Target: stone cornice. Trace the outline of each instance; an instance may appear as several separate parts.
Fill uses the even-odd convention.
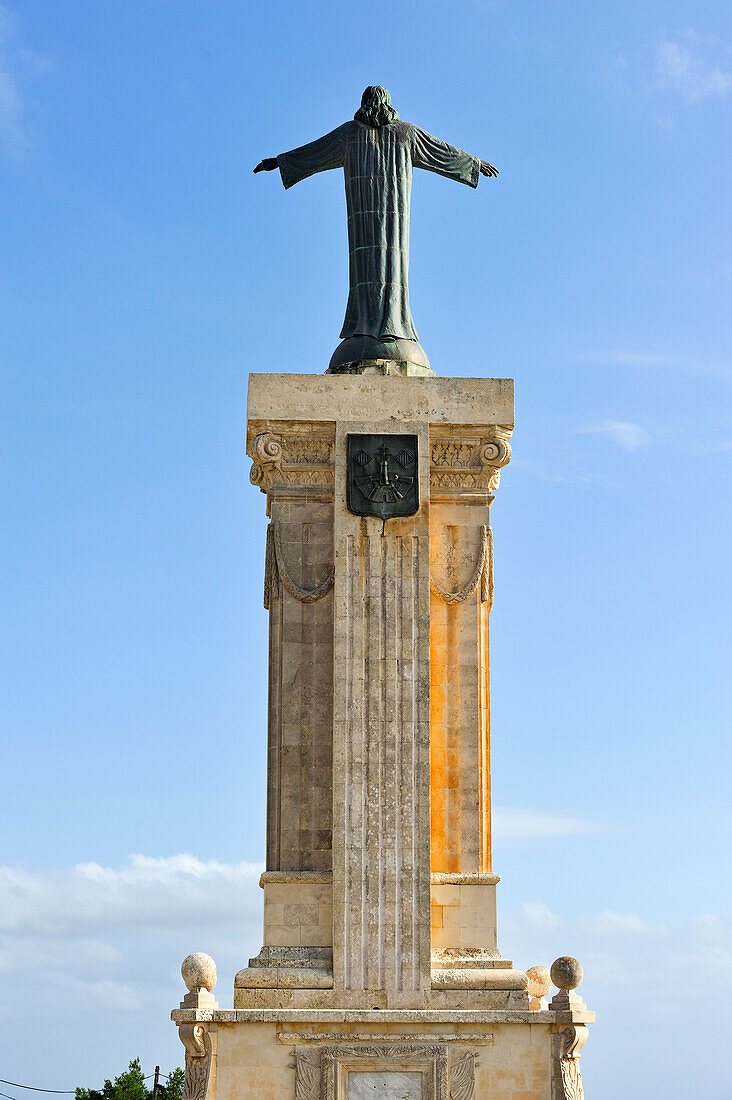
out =
[[[356,1023],[381,1025],[389,1023],[442,1024],[446,1023],[491,1024],[587,1024],[595,1022],[595,1013],[591,1011],[563,1010],[543,1010],[539,1011],[486,1009],[410,1009],[380,1010],[338,1009],[292,1009],[279,1007],[270,1009],[173,1010],[170,1018],[177,1024],[203,1022],[224,1024],[246,1022],[330,1023]]]

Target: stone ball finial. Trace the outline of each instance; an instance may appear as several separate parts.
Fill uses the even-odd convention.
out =
[[[583,978],[583,968],[576,958],[569,956],[563,956],[555,960],[551,967],[550,976],[555,986],[564,991],[571,991],[579,986]]]
[[[188,990],[194,993],[204,989],[211,993],[216,986],[217,978],[217,973],[215,961],[211,956],[205,953],[197,952],[186,957],[181,966],[181,974]]]
[[[530,968],[525,972],[528,979],[528,992],[532,998],[540,999],[548,994],[551,990],[552,986],[552,979],[549,971],[546,967],[537,965]]]

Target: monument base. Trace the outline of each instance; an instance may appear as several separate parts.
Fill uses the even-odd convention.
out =
[[[433,377],[436,373],[431,369],[428,357],[417,340],[385,337],[380,339],[365,335],[355,335],[342,341],[332,356],[326,374],[366,374],[395,375],[422,377]]]
[[[178,1011],[172,1014],[186,1046],[187,1095],[194,1100],[357,1100],[374,1095],[386,1100],[569,1100],[582,1095],[578,1055],[595,1014],[574,1009],[512,1012],[457,1010],[446,1011],[248,1010]]]

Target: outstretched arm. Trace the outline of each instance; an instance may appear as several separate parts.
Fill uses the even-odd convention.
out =
[[[477,187],[483,163],[477,158],[416,127],[412,127],[412,164],[416,167],[428,170],[473,187]]]
[[[279,167],[283,184],[287,189],[295,183],[316,173],[343,166],[345,154],[347,124],[300,148],[281,154],[275,158],[265,158],[254,168],[253,172],[271,171]]]
[[[428,170],[466,184],[473,187],[477,186],[480,174],[493,177],[498,175],[498,170],[488,162],[483,161],[437,138],[414,126],[413,130],[412,161],[414,166]]]

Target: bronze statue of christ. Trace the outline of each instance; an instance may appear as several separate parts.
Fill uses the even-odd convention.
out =
[[[413,167],[422,168],[476,188],[481,174],[490,177],[499,175],[495,167],[434,137],[410,123],[400,121],[385,87],[368,87],[363,94],[361,107],[352,120],[307,145],[259,162],[253,172],[279,169],[285,189],[317,172],[343,167],[345,175],[348,221],[350,295],[340,338],[370,337],[377,341],[418,341],[410,310],[408,284],[410,192]]]

